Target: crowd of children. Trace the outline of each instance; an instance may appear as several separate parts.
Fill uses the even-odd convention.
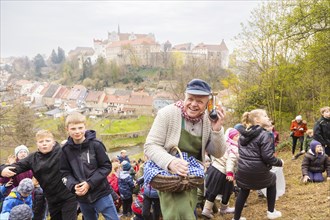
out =
[[[101,213],[105,219],[118,219],[122,216],[131,218],[135,220],[154,220],[163,219],[158,191],[149,184],[145,184],[143,176],[144,160],[130,160],[126,151],[122,150],[118,156],[110,161],[106,153],[105,147],[101,141],[97,140],[95,131],[86,129],[86,117],[79,113],[75,113],[68,116],[66,120],[66,128],[70,138],[61,147],[54,140],[53,136],[49,131],[43,130],[39,131],[36,136],[38,151],[31,154],[26,146],[22,145],[15,148],[15,156],[8,157],[8,164],[1,166],[0,192],[1,200],[1,210],[0,219],[30,219],[45,220],[49,211],[51,219],[77,219],[77,207],[79,207],[85,219],[97,220]],[[282,213],[275,209],[277,178],[272,169],[277,166],[282,167],[284,162],[276,157],[275,148],[279,141],[279,136],[265,110],[257,109],[243,114],[242,123],[232,128],[227,129],[226,136],[227,149],[221,158],[205,155],[210,161],[205,160],[205,186],[199,189],[202,200],[198,203],[202,209],[201,214],[207,218],[213,218],[215,213],[226,214],[233,214],[233,220],[244,220],[241,214],[251,190],[266,190],[267,210],[266,215],[268,219],[275,219],[281,217]],[[307,129],[307,124],[299,114],[292,122],[290,128],[293,142],[292,153],[294,161],[304,154],[301,167],[302,173],[302,182],[321,182],[325,180],[330,180],[330,107],[323,107],[321,111],[321,117],[315,124],[313,129]],[[235,207],[229,207],[230,197],[237,188]],[[215,198],[221,194],[220,206],[219,211],[215,205]],[[300,152],[295,155],[295,150],[298,139],[300,143]],[[323,172],[328,173],[325,179]],[[53,183],[49,184],[50,179]]]

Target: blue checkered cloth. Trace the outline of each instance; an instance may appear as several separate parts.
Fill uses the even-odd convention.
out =
[[[161,168],[152,161],[150,160],[149,160],[145,162],[144,167],[144,178],[145,184],[150,184],[150,183],[155,176],[159,174],[161,175],[170,176],[178,176],[178,174],[173,174]],[[189,171],[188,175],[194,176],[198,176],[204,178],[204,169],[202,165],[193,157],[192,156],[188,158],[188,154],[186,152],[182,152],[183,158],[185,160],[189,163]],[[179,158],[180,158],[179,154],[174,155]]]

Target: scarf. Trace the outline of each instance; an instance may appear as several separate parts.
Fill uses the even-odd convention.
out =
[[[180,100],[176,102],[175,105],[176,106],[181,109],[181,113],[182,117],[188,121],[193,122],[191,123],[196,123],[200,121],[200,119],[201,121],[204,115],[204,113],[200,115],[200,116],[196,118],[192,118],[188,115],[184,109],[183,101],[181,100]]]

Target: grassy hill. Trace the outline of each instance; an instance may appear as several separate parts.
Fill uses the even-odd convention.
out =
[[[285,176],[286,186],[286,193],[276,201],[275,208],[282,212],[283,217],[278,219],[289,220],[323,220],[330,219],[330,181],[321,183],[311,183],[305,184],[301,182],[301,166],[303,155],[296,160],[291,160],[291,153],[290,149],[286,147],[278,153],[278,157],[284,160],[284,166],[283,171]],[[243,209],[242,216],[247,218],[249,220],[266,220],[267,202],[265,198],[259,198],[256,191],[251,191],[247,201],[248,206]],[[233,214],[229,214],[222,216],[217,212],[214,219],[217,220],[230,220],[233,218]],[[235,203],[235,198],[233,195],[229,204],[232,208]],[[203,219],[200,214],[201,210],[196,210],[199,215],[199,220]],[[218,206],[219,208],[219,201],[217,201]]]

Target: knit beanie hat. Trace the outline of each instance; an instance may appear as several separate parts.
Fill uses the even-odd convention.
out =
[[[11,209],[9,217],[9,220],[31,220],[33,215],[32,210],[27,204],[21,204],[16,206],[15,206]]]
[[[296,116],[295,120],[300,121],[302,120],[302,116],[301,115],[297,115],[299,116]]]
[[[310,148],[313,153],[316,154],[315,151],[317,145],[321,145],[321,143],[313,139],[310,144]]]
[[[23,178],[25,179],[21,180],[17,188],[17,190],[19,193],[30,194],[31,194],[34,188],[34,186],[32,180],[33,179],[27,178]]]
[[[121,165],[124,171],[129,171],[131,168],[131,166],[129,162],[125,160],[121,163]]]
[[[229,131],[228,136],[230,139],[234,139],[232,138],[234,137],[238,134],[240,133],[235,129],[233,128]]]
[[[29,155],[29,151],[28,148],[24,145],[19,145],[21,146],[17,146],[15,149],[15,155],[17,158],[18,153],[22,150],[26,151]]]

